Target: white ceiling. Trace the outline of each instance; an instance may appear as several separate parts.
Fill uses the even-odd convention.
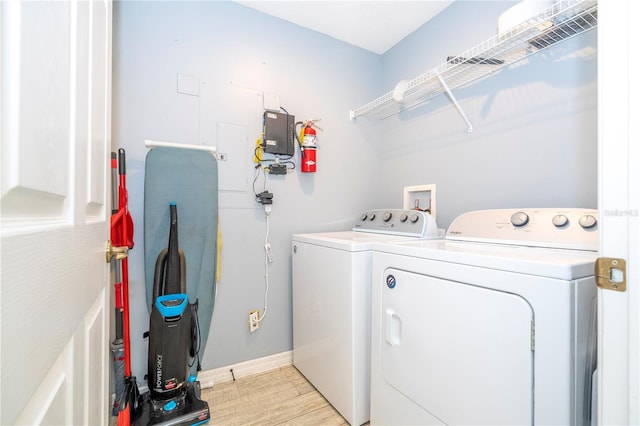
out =
[[[382,54],[451,4],[454,0],[390,1],[374,1],[370,0],[348,1],[304,1],[236,0],[236,2],[268,14],[325,34],[375,53]]]

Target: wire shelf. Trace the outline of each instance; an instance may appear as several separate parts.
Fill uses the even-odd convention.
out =
[[[562,0],[535,16],[454,57],[449,57],[445,63],[411,80],[400,82],[394,90],[360,107],[350,111],[351,119],[363,116],[367,116],[384,119],[426,102],[443,93],[449,93],[461,114],[466,119],[449,90],[462,87],[480,78],[518,61],[541,50],[597,27],[597,0]]]

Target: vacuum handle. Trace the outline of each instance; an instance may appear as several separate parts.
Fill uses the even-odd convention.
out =
[[[177,225],[177,206],[175,202],[171,202],[170,205],[170,225]]]
[[[178,237],[178,227],[177,206],[175,202],[170,202],[170,222],[169,239],[165,264],[163,291],[162,294],[183,293],[182,283],[185,272],[184,267],[184,256],[179,248]]]

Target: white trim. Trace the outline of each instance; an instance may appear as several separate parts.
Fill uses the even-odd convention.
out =
[[[243,362],[213,369],[199,372],[198,379],[202,388],[208,388],[212,387],[217,383],[221,383],[242,377],[275,369],[292,364],[293,360],[293,351],[287,351],[276,354]],[[233,369],[233,374],[229,371]]]
[[[638,74],[640,64],[634,55],[629,55],[634,46],[631,40],[637,40],[640,29],[633,19],[640,10],[638,0],[626,0],[614,2],[600,2],[598,9],[599,22],[598,27],[598,207],[601,219],[599,256],[627,259],[627,291],[598,290],[598,324],[597,425],[640,425],[640,290],[638,286],[640,244],[639,183],[636,165],[640,157],[637,141],[640,134],[637,118],[640,107],[638,100],[639,86],[634,76]]]

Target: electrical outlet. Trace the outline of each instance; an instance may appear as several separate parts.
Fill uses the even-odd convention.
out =
[[[249,312],[249,326],[250,332],[252,332],[256,331],[259,327],[259,310],[254,310]]]

